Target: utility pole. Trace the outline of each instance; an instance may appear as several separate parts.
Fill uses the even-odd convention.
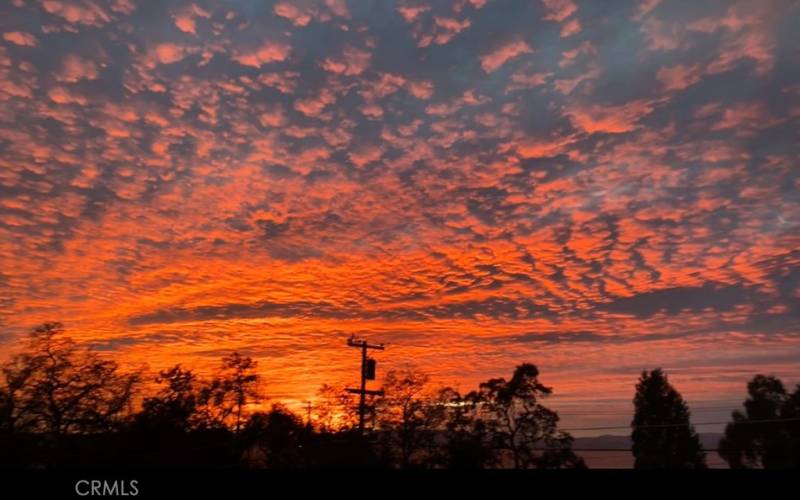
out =
[[[360,395],[359,414],[359,432],[363,435],[365,420],[366,401],[365,399],[366,395],[374,395],[383,396],[384,390],[366,390],[366,384],[367,380],[375,380],[375,370],[376,364],[374,359],[368,357],[368,349],[384,350],[384,344],[371,344],[364,340],[357,340],[354,335],[348,339],[347,344],[350,347],[361,348],[361,384],[360,389],[355,389],[347,388],[347,392]]]

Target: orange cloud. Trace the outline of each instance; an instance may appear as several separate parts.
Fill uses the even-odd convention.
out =
[[[575,128],[580,129],[589,134],[598,133],[608,133],[612,134],[629,132],[637,128],[639,120],[652,112],[656,103],[648,100],[637,100],[618,106],[603,106],[599,105],[575,106],[568,109],[566,113]]]

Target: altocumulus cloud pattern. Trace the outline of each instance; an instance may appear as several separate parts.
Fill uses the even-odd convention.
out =
[[[260,360],[271,396],[303,400],[323,382],[347,381],[354,374],[352,355],[342,342],[351,332],[390,344],[382,369],[413,363],[439,380],[470,388],[474,382],[509,372],[519,361],[535,361],[560,392],[578,401],[603,395],[628,400],[635,374],[642,368],[666,367],[688,397],[737,395],[754,371],[800,377],[800,188],[798,156],[800,10],[796,1],[498,1],[177,1],[9,0],[0,11],[0,354],[12,353],[24,332],[42,321],[62,320],[75,339],[158,369],[180,361],[202,366],[235,348]]]

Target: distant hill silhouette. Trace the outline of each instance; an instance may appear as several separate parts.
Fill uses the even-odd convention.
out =
[[[574,450],[583,457],[590,468],[627,469],[632,468],[634,464],[634,458],[631,448],[631,440],[629,435],[602,435],[590,437],[578,437],[574,439]],[[716,450],[722,433],[700,433],[699,437],[702,445],[707,452],[707,460],[709,468],[727,468],[727,465],[718,453],[708,450]]]
[[[618,450],[631,450],[631,440],[630,435],[600,435],[602,436],[584,437],[578,437],[574,438],[573,447],[577,450]],[[717,449],[719,441],[724,435],[721,433],[700,433],[699,436],[704,449],[709,450]]]

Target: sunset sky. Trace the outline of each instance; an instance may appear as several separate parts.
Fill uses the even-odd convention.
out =
[[[800,9],[798,1],[680,2],[659,1],[493,0],[228,2],[7,0],[0,7],[0,359],[12,355],[29,329],[45,321],[62,321],[73,338],[152,372],[179,362],[207,371],[233,349],[258,359],[270,398],[296,405],[312,397],[321,383],[351,384],[358,375],[358,352],[345,346],[351,333],[388,346],[377,355],[379,376],[392,368],[413,366],[430,374],[435,382],[469,390],[486,378],[509,375],[518,362],[534,362],[556,394],[551,401],[571,428],[629,423],[634,384],[640,370],[663,367],[703,421],[725,419],[754,373],[772,373],[792,384],[800,382]]]

